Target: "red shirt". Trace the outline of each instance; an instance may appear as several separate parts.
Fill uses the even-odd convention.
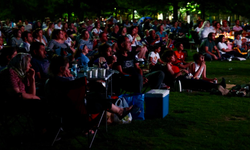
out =
[[[175,64],[184,62],[185,58],[184,57],[184,53],[182,52],[179,53],[179,51],[174,51],[174,52],[176,59],[174,63]]]

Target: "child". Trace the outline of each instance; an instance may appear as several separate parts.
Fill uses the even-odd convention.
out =
[[[85,44],[81,45],[80,45],[75,54],[75,58],[76,60],[78,65],[84,67],[82,68],[88,67],[88,62],[90,61],[88,57],[86,55],[88,52],[89,51],[87,45]]]
[[[240,38],[240,34],[235,34],[235,36],[234,45],[240,49],[242,51],[247,51],[247,46],[244,42],[243,44]]]
[[[160,58],[159,54],[161,50],[161,46],[159,44],[155,44],[154,47],[154,51],[151,51],[149,54],[148,58],[149,62],[149,66],[151,70],[151,71],[160,70],[161,70],[162,66],[159,64],[156,63],[159,61],[159,63],[164,64],[164,63]]]
[[[174,51],[175,58],[175,62],[173,64],[178,66],[179,68],[184,69],[188,68],[190,66],[191,62],[190,63],[186,63],[185,60],[186,57],[184,53],[182,52],[184,48],[182,43],[177,43],[176,45],[177,49],[178,50]]]

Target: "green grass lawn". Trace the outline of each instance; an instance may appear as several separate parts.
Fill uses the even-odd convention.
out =
[[[96,140],[94,142],[92,149],[102,150],[105,149],[120,149],[124,150],[139,149],[181,149],[186,150],[215,149],[250,150],[250,99],[243,97],[232,97],[216,95],[211,95],[206,92],[194,92],[190,93],[184,92],[180,93],[176,92],[170,92],[169,103],[169,113],[164,119],[147,119],[144,121],[134,121],[130,124],[120,125],[109,125],[105,140],[98,135]],[[226,84],[244,84],[250,82],[250,60],[244,61],[235,61],[230,62],[220,61],[206,62],[207,66],[207,76],[211,78],[217,77],[220,81],[223,76],[226,80]],[[41,144],[38,146],[34,144],[30,145],[25,145],[17,147],[12,144],[8,146],[2,144],[1,146],[10,149],[61,149],[59,150],[68,149],[85,149],[77,141],[70,137],[66,137],[56,143],[54,147],[45,146]],[[81,141],[86,144],[88,138],[81,136],[77,136]],[[192,60],[192,53],[189,53],[189,60]]]

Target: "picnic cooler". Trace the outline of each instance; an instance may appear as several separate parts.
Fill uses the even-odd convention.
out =
[[[153,89],[145,93],[145,117],[148,118],[163,118],[168,114],[169,110],[169,90],[157,89]]]

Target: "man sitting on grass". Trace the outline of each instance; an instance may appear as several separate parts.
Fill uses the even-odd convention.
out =
[[[217,47],[216,46],[214,40],[215,42],[215,33],[211,32],[208,34],[208,38],[203,41],[200,47],[200,53],[204,55],[205,56],[205,60],[209,60],[210,61],[214,59],[214,60],[218,60],[221,59],[221,55]]]

